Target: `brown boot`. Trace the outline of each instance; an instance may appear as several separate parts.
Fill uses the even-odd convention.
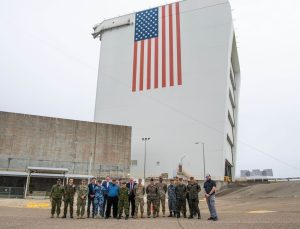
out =
[[[141,213],[141,218],[144,218],[143,213]]]

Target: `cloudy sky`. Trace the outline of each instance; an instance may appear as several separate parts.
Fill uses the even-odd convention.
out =
[[[99,40],[92,39],[91,32],[94,25],[105,19],[167,3],[173,1],[151,0],[144,1],[136,0],[80,0],[0,0],[0,26],[1,30],[0,55],[0,110],[5,111],[91,121],[94,113],[96,87],[100,46]],[[237,170],[259,168],[273,168],[275,175],[279,177],[296,176],[300,177],[300,91],[300,65],[299,61],[300,49],[300,0],[231,0],[242,75],[242,82],[240,96],[238,157]]]

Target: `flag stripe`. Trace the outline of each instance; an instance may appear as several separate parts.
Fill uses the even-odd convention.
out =
[[[166,20],[165,11],[165,6],[162,6],[162,19],[161,17],[162,23],[162,87],[166,87],[166,33],[166,27],[165,18]]]
[[[132,91],[135,92],[136,90],[136,77],[137,73],[136,75],[137,71],[137,49],[138,43],[136,42],[134,42],[134,53],[133,68],[133,76],[132,87]]]
[[[147,88],[148,90],[151,89],[151,50],[152,52],[151,45],[152,39],[148,39],[148,48],[147,55],[148,53],[147,62]]]
[[[144,40],[142,40],[141,43],[140,61],[140,75],[139,90],[142,91],[143,89],[144,72]]]
[[[176,22],[177,42],[177,67],[178,81],[178,85],[182,85],[182,75],[181,58],[181,39],[180,22],[180,15],[179,4],[177,1],[176,6]]]
[[[173,59],[173,23],[172,8],[172,4],[170,4],[169,7],[169,59],[170,77],[170,86],[174,86],[174,71],[173,64],[174,66]]]
[[[158,56],[159,44],[159,40],[157,36],[155,39],[155,76],[154,87],[157,88],[158,88]]]

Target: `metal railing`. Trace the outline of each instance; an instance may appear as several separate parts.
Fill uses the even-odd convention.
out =
[[[23,198],[24,196],[24,188],[22,187],[6,187],[0,186],[0,198]]]

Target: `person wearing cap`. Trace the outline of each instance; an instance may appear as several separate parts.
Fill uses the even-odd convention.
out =
[[[140,177],[138,180],[138,184],[136,185],[134,189],[135,201],[135,213],[134,218],[137,218],[138,210],[140,207],[141,218],[145,217],[144,216],[144,202],[145,188],[143,184],[142,185],[142,180]]]
[[[169,211],[170,213],[168,217],[171,217],[176,216],[176,198],[175,187],[176,187],[174,183],[174,179],[170,179],[170,185],[168,187],[168,201]]]
[[[199,206],[199,192],[201,191],[201,187],[200,186],[196,181],[194,178],[195,177],[190,177],[190,181],[187,187],[187,190],[189,194],[189,208],[190,214],[189,219],[192,219],[196,213],[198,215],[198,219],[200,219],[201,218]]]
[[[111,207],[113,207],[113,217],[116,218],[117,218],[118,210],[118,197],[120,189],[118,185],[116,183],[116,179],[112,179],[112,181],[109,185],[108,190],[107,204],[106,213],[106,217],[104,218],[108,219],[110,217],[111,213]]]
[[[154,180],[152,177],[150,180],[150,184],[148,185],[146,189],[147,199],[147,214],[148,218],[150,218],[151,212],[151,208],[152,206],[152,210],[153,218],[156,218],[157,205],[158,195],[158,189],[156,185],[154,184]]]
[[[158,186],[158,191],[159,195],[158,195],[157,212],[157,217],[159,217],[160,207],[160,203],[162,206],[163,218],[165,215],[165,204],[167,188],[167,184],[163,182],[163,180],[162,176],[159,177],[159,181],[160,182],[156,183],[157,188]]]
[[[62,199],[64,190],[62,185],[61,184],[61,180],[59,179],[57,179],[57,183],[56,184],[52,186],[50,196],[51,206],[51,218],[54,218],[55,211],[57,215],[56,217],[58,218],[60,214]]]
[[[95,218],[102,217],[103,217],[104,213],[104,206],[103,208],[104,202],[104,194],[106,193],[106,189],[103,185],[102,187],[101,182],[103,181],[99,180],[98,179],[97,184],[94,189],[95,194],[94,201],[94,214]]]
[[[178,183],[175,188],[176,197],[177,211],[177,218],[180,218],[180,214],[181,210],[182,210],[184,218],[186,218],[186,193],[187,191],[186,186],[187,185],[183,184],[183,179],[181,178],[179,178]]]
[[[70,218],[73,218],[73,211],[74,197],[76,190],[76,188],[73,182],[73,180],[71,177],[68,181],[68,185],[67,183],[64,187],[63,199],[64,201],[64,214],[62,218],[66,218],[67,215],[68,205],[70,209]]]
[[[78,187],[77,194],[77,219],[83,219],[84,217],[86,202],[87,197],[89,192],[88,187],[86,184],[87,183],[86,180],[82,180],[81,183],[82,184]]]
[[[90,207],[92,204],[92,217],[94,217],[94,203],[93,205],[94,201],[95,193],[96,182],[96,178],[94,177],[93,176],[89,185],[88,183],[88,191],[89,189],[88,198],[87,215],[88,219],[90,216]]]
[[[205,195],[207,204],[210,212],[210,217],[207,219],[210,220],[217,221],[218,219],[217,213],[215,207],[215,198],[216,186],[216,182],[212,180],[210,174],[207,174],[206,177],[206,181],[204,184]]]
[[[121,184],[121,186],[118,198],[118,206],[119,214],[118,219],[121,219],[123,211],[124,209],[125,215],[125,220],[128,220],[129,216],[129,197],[130,191],[128,187],[127,186],[125,181],[124,180]]]

